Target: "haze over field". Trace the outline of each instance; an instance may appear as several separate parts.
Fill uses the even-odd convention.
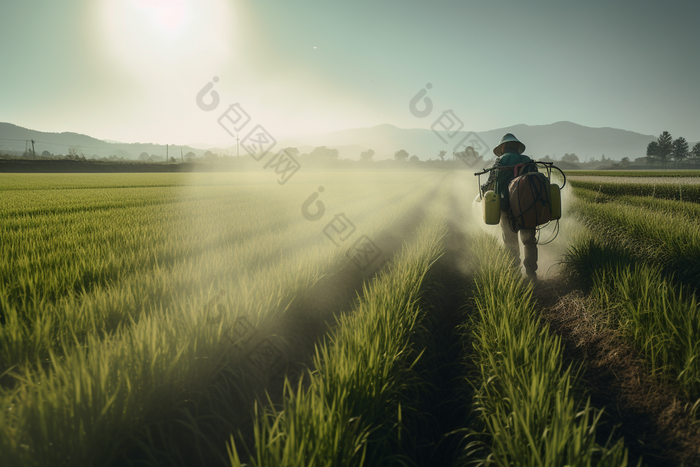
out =
[[[558,122],[553,124],[536,126],[522,125],[475,133],[462,131],[450,138],[450,133],[443,130],[438,132],[428,129],[403,129],[387,124],[367,128],[346,130],[279,141],[277,148],[291,147],[296,148],[302,153],[311,153],[315,147],[324,146],[338,149],[340,159],[359,160],[361,152],[371,149],[375,152],[373,160],[392,159],[396,150],[403,149],[423,160],[437,159],[439,151],[445,150],[447,159],[451,158],[455,146],[461,146],[465,137],[470,145],[475,141],[482,141],[484,148],[477,148],[486,161],[494,158],[491,150],[506,132],[514,133],[527,142],[527,153],[536,159],[548,155],[558,160],[566,153],[578,153],[582,162],[595,158],[600,160],[603,154],[609,159],[620,160],[625,156],[632,160],[645,155],[647,146],[655,137],[612,128],[590,128],[567,122]],[[12,151],[16,154],[24,151],[28,141],[35,140],[36,153],[66,154],[70,147],[77,147],[89,157],[115,155],[129,159],[136,159],[143,151],[163,158],[168,150],[165,145],[109,142],[70,132],[60,133],[50,133],[30,130],[0,121],[0,153]],[[220,155],[235,155],[237,151],[235,142],[225,147],[213,147],[206,145],[195,148],[187,146],[169,146],[170,154],[179,158],[180,154],[192,152],[199,158],[208,150]],[[238,148],[240,154],[245,155],[245,150]]]
[[[311,140],[324,133],[389,124],[406,129],[429,129],[446,110],[458,119],[452,130],[484,132],[523,124],[534,126],[568,121],[592,128],[611,127],[654,136],[665,130],[694,142],[700,140],[697,44],[696,18],[700,17],[700,3],[687,1],[655,2],[586,2],[577,4],[548,1],[529,2],[389,1],[325,2],[310,0],[294,2],[210,0],[202,3],[191,0],[32,0],[0,3],[0,54],[3,64],[0,91],[0,120],[27,128],[51,132],[71,131],[113,141],[228,147],[234,142],[216,121],[235,102],[251,117],[249,126],[241,129],[241,138],[258,123],[279,141],[289,139]],[[221,101],[214,110],[204,111],[196,103],[197,93],[210,83]],[[413,113],[408,103],[418,95]],[[212,103],[210,92],[202,102]]]
[[[0,2],[0,465],[50,467],[378,465],[465,467],[471,465],[700,465],[700,193],[699,62],[697,58],[699,2],[606,2],[427,0],[326,1],[314,0],[12,0]],[[493,165],[494,149],[505,133],[515,133],[535,161],[511,156],[518,143],[507,137],[501,147],[509,155]]]

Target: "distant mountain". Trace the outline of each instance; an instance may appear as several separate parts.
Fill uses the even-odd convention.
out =
[[[42,154],[45,150],[54,155],[63,154],[68,154],[71,147],[77,148],[79,152],[90,158],[93,154],[101,157],[115,155],[125,158],[137,159],[142,152],[159,156],[164,156],[167,151],[170,156],[179,158],[181,148],[184,153],[191,151],[200,157],[205,150],[183,146],[169,146],[151,143],[123,143],[98,139],[85,135],[71,132],[53,133],[28,129],[10,123],[0,122],[0,153],[23,153],[27,146],[31,149],[27,142],[33,140],[35,141],[34,148],[37,155]]]
[[[558,122],[553,124],[533,126],[522,124],[509,127],[474,133],[482,140],[487,152],[485,159],[493,158],[492,150],[505,133],[512,133],[527,145],[526,153],[538,159],[547,155],[558,159],[566,153],[575,153],[582,162],[588,157],[600,160],[602,155],[615,160],[621,160],[624,156],[633,159],[645,156],[648,143],[657,137],[619,129],[607,128],[592,128],[569,122]],[[439,135],[431,129],[402,129],[389,124],[382,124],[375,127],[344,130],[306,138],[302,144],[297,141],[281,141],[282,145],[298,147],[301,152],[305,152],[307,148],[323,145],[340,149],[341,157],[357,159],[361,151],[371,148],[376,152],[375,159],[393,158],[394,151],[404,149],[424,160],[431,158],[436,159],[440,150],[447,150],[447,157],[451,157],[454,149],[470,132],[462,131],[452,135],[445,131],[438,131]]]
[[[387,123],[368,128],[348,129],[320,135],[279,141],[275,150],[284,147],[296,147],[301,153],[310,152],[314,147],[323,145],[338,149],[342,158],[359,159],[360,152],[372,148],[375,152],[375,160],[393,158],[393,153],[402,148],[423,160],[438,158],[439,151],[446,150],[448,159],[463,138],[470,136],[469,142],[476,141],[474,135],[480,139],[484,148],[476,148],[487,160],[493,157],[491,150],[505,133],[512,133],[527,145],[526,154],[538,159],[548,155],[557,160],[566,153],[575,153],[583,163],[588,157],[600,160],[602,155],[614,160],[621,160],[624,156],[633,159],[645,156],[648,143],[657,137],[614,128],[592,128],[569,122],[559,122],[546,125],[520,125],[474,133],[463,131],[453,134],[443,131],[435,132],[429,129],[402,129]],[[100,140],[89,136],[71,132],[51,133],[27,129],[8,123],[0,123],[0,152],[24,152],[27,140],[35,139],[36,154],[47,151],[53,154],[67,154],[70,147],[78,147],[88,157],[94,154],[101,156],[118,155],[122,157],[136,159],[142,152],[165,156],[166,146],[152,143],[119,143]],[[222,149],[202,144],[195,148],[188,146],[169,146],[169,155],[177,158],[181,154],[191,151],[201,157],[206,150],[219,154],[235,154],[235,145]]]
[[[645,157],[648,143],[656,139],[654,135],[647,135],[625,130],[606,127],[598,128],[587,127],[570,122],[563,121],[551,124],[532,126],[522,124],[506,128],[478,133],[490,147],[497,145],[504,133],[512,133],[527,145],[526,152],[538,158],[548,155],[559,160],[565,153],[575,153],[582,162],[587,158],[593,158],[600,160],[602,155],[615,160],[620,160],[624,157],[628,157],[631,161],[639,157]]]
[[[11,151],[24,151],[26,145],[26,141],[35,140],[35,149],[39,154],[46,149],[53,153],[55,149],[60,153],[68,154],[68,147],[73,146],[79,146],[87,148],[107,147],[109,143],[92,137],[72,132],[54,133],[44,132],[28,129],[9,123],[0,122],[0,150]]]

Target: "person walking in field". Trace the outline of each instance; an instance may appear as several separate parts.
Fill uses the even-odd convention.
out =
[[[527,164],[520,168],[518,175],[525,173],[538,171],[535,164],[528,164],[534,161],[529,157],[522,154],[526,146],[510,133],[506,133],[498,145],[493,149],[493,153],[497,156],[487,182],[481,187],[482,193],[491,190],[495,190],[500,199],[501,212],[500,223],[504,243],[512,258],[516,267],[520,268],[520,245],[518,239],[518,230],[520,235],[520,240],[524,246],[524,258],[523,263],[528,278],[532,281],[537,280],[537,263],[538,257],[536,229],[520,229],[511,219],[508,186],[515,176],[515,166],[519,164]]]

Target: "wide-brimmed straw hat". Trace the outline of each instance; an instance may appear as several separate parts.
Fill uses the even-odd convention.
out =
[[[506,133],[502,138],[499,144],[493,149],[493,153],[497,156],[502,156],[503,152],[504,145],[508,143],[518,143],[518,153],[521,154],[525,151],[526,146],[520,141],[511,133]]]

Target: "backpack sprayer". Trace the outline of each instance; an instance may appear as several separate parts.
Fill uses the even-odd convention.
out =
[[[566,177],[563,171],[549,162],[535,161],[511,166],[493,167],[474,174],[478,177],[479,187],[479,193],[475,201],[482,204],[484,222],[489,225],[499,224],[501,216],[501,211],[508,211],[512,230],[527,229],[536,229],[538,232],[552,221],[556,221],[555,229],[552,237],[545,244],[554,240],[558,233],[558,221],[561,217],[561,191],[566,183]],[[480,181],[480,176],[495,170],[500,171],[513,170],[513,177],[508,184],[507,195],[499,197],[498,175],[493,187],[489,187],[484,193]],[[563,179],[563,183],[561,187],[556,184],[551,183],[551,172],[553,168],[559,171]],[[538,170],[540,166],[544,169],[546,175]]]

